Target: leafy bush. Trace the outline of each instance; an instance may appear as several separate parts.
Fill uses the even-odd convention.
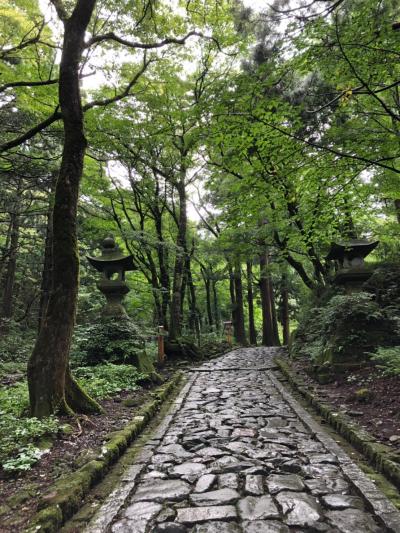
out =
[[[131,365],[118,365],[111,363],[106,364],[86,367],[81,367],[74,370],[74,375],[87,392],[93,397],[98,399],[105,398],[116,394],[122,391],[133,391],[137,389],[139,382],[147,378],[145,374],[139,372],[137,368]]]
[[[26,382],[22,382],[15,385],[0,389],[0,463],[3,469],[7,471],[20,471],[29,469],[32,465],[36,463],[46,451],[39,448],[39,444],[41,439],[55,435],[59,429],[59,423],[56,417],[50,417],[40,420],[36,418],[23,417],[28,408],[28,391]]]
[[[310,357],[313,362],[320,365],[330,365],[334,362],[346,361],[355,363],[362,361],[367,353],[373,350],[378,346],[396,345],[400,340],[396,319],[375,301],[372,294],[364,292],[349,294],[334,295],[324,306],[311,308],[301,321],[293,344],[292,355],[296,356],[300,355]]]
[[[134,364],[144,349],[146,337],[144,330],[127,319],[113,320],[108,319],[107,321],[100,321],[94,324],[77,326],[74,333],[74,339],[71,354],[71,362],[73,366],[80,366],[95,365],[102,362],[119,363],[130,363]]]
[[[393,347],[379,347],[375,353],[371,354],[371,359],[377,363],[377,367],[383,370],[383,376],[400,376],[400,346],[395,346]]]

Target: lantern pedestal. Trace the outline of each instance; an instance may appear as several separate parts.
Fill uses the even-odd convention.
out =
[[[127,318],[128,316],[122,302],[123,298],[130,290],[126,283],[124,281],[101,279],[97,284],[97,286],[100,291],[106,298],[107,302],[101,312],[103,317],[122,317]]]

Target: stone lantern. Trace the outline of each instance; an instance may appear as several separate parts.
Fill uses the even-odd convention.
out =
[[[338,243],[333,243],[326,259],[337,261],[339,266],[334,281],[336,284],[344,286],[348,292],[353,292],[359,289],[364,282],[370,277],[372,273],[365,263],[364,259],[377,247],[379,241],[372,242],[362,239],[354,239],[349,241]]]
[[[86,256],[91,265],[103,275],[97,284],[98,289],[105,295],[107,302],[102,311],[102,315],[106,317],[126,317],[127,314],[122,304],[122,299],[130,290],[125,281],[125,272],[137,269],[134,264],[132,255],[124,256],[120,250],[113,237],[109,236],[103,240],[101,246],[102,254],[98,257],[94,257]]]

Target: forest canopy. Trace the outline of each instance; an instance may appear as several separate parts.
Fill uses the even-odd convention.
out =
[[[399,132],[400,115],[399,14],[396,0],[348,0],[299,2],[284,0],[250,6],[237,0],[170,1],[56,0],[0,0],[0,118],[1,122],[0,155],[0,254],[2,359],[26,359],[32,349],[28,367],[31,413],[40,418],[54,413],[95,412],[101,408],[71,376],[69,360],[76,322],[74,347],[85,329],[98,321],[104,299],[95,287],[96,277],[85,256],[99,254],[101,241],[112,234],[124,253],[132,255],[136,270],[126,276],[131,290],[124,302],[130,318],[151,337],[160,325],[167,330],[169,343],[186,341],[200,345],[223,337],[223,323],[232,320],[235,340],[240,344],[286,345],[303,309],[333,284],[334,265],[326,259],[331,243],[362,238],[381,243],[371,256],[374,262],[396,262],[399,258],[400,197]]]

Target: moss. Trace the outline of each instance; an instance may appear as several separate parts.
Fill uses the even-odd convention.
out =
[[[110,465],[116,461],[126,449],[132,440],[139,434],[151,417],[155,414],[166,397],[175,389],[182,379],[183,373],[177,373],[168,384],[156,391],[157,399],[147,403],[129,424],[123,429],[109,435],[108,441],[102,448],[101,453],[97,455],[97,459],[88,462],[78,470],[56,482],[42,498],[39,504],[39,511],[29,526],[28,531],[41,531],[51,533],[59,531],[62,524],[76,512],[88,492],[106,473]]]
[[[54,533],[58,531],[62,524],[63,520],[63,515],[61,510],[57,505],[53,505],[44,509],[37,513],[33,521],[29,525],[26,532],[35,532],[39,531],[45,533]]]

